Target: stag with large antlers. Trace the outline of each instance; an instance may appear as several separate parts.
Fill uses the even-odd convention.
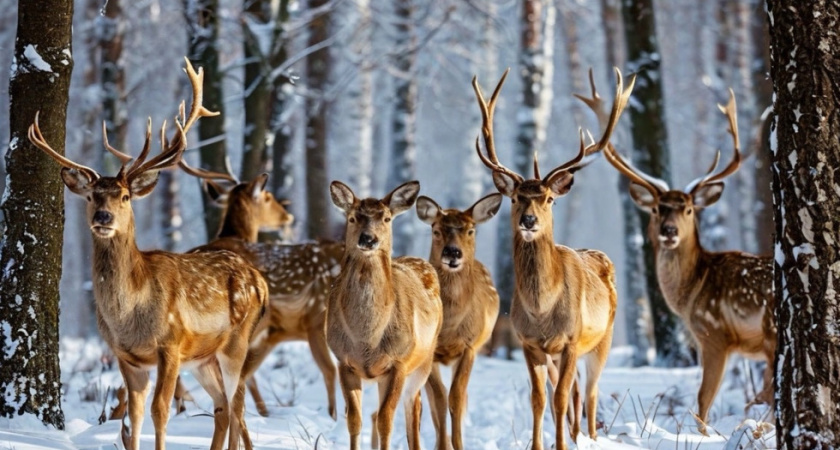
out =
[[[328,396],[328,411],[332,419],[336,419],[335,390],[336,369],[326,342],[326,306],[330,288],[340,271],[340,262],[344,249],[343,244],[335,242],[313,242],[297,244],[287,244],[272,242],[256,242],[260,229],[275,229],[291,223],[294,217],[265,188],[268,175],[264,174],[248,182],[241,182],[232,175],[194,168],[181,161],[180,166],[185,172],[204,180],[205,189],[215,202],[225,208],[221,226],[216,238],[208,244],[193,251],[202,251],[223,248],[239,253],[258,268],[268,282],[270,305],[268,326],[252,340],[245,372],[247,386],[261,415],[268,416],[268,410],[252,373],[278,343],[291,340],[308,340],[313,357],[323,376]]]
[[[345,250],[342,261],[342,270],[330,293],[327,317],[327,340],[339,363],[339,378],[347,409],[347,423],[352,450],[360,450],[362,379],[375,380],[379,386],[379,407],[374,417],[372,448],[389,449],[394,412],[401,395],[405,395],[406,426],[409,449],[420,449],[420,390],[426,382],[433,366],[437,337],[442,325],[443,311],[437,274],[431,264],[419,258],[409,257],[391,258],[392,242],[392,219],[411,208],[416,201],[420,185],[415,181],[402,184],[382,199],[358,199],[347,185],[334,180],[330,186],[332,202],[346,215]],[[433,392],[432,404],[444,404],[445,392]]]
[[[613,108],[600,141],[586,145],[581,131],[579,153],[541,178],[536,156],[534,162],[534,179],[528,179],[501,164],[496,153],[493,135],[493,115],[496,102],[507,73],[499,81],[488,104],[484,98],[476,78],[472,80],[483,121],[482,132],[487,155],[482,154],[478,137],[476,141],[476,150],[483,163],[492,170],[494,183],[500,192],[511,199],[511,226],[513,230],[513,247],[515,282],[511,312],[511,320],[522,342],[526,363],[531,380],[531,402],[533,417],[532,443],[534,449],[542,450],[542,421],[546,399],[544,390],[547,364],[556,364],[559,374],[558,384],[553,394],[557,449],[566,449],[564,422],[575,377],[577,359],[584,356],[586,364],[586,383],[584,397],[590,437],[596,440],[597,383],[606,361],[611,344],[617,300],[613,265],[606,255],[596,250],[577,250],[555,244],[553,240],[553,220],[551,207],[555,199],[569,193],[575,173],[593,159],[587,157],[605,148],[632,90],[634,77],[624,89],[620,73],[616,68],[617,84]],[[580,426],[580,418],[572,421],[571,437],[576,441]]]
[[[29,139],[62,166],[60,174],[68,190],[87,199],[87,215],[93,238],[93,284],[99,331],[113,351],[128,391],[128,414],[131,425],[122,424],[121,433],[124,447],[138,450],[146,396],[149,391],[149,369],[158,368],[151,410],[155,431],[155,448],[163,450],[170,406],[180,366],[188,366],[214,401],[215,423],[211,449],[223,449],[225,437],[229,433],[228,449],[238,448],[241,435],[248,448],[250,444],[244,422],[244,383],[240,376],[247,352],[250,337],[266,306],[267,286],[260,273],[243,258],[232,252],[222,251],[194,254],[176,254],[160,251],[140,251],[136,246],[134,214],[130,202],[150,194],[157,183],[159,171],[177,165],[186,147],[186,133],[199,118],[214,115],[202,106],[203,71],[195,72],[187,60],[187,72],[192,85],[194,98],[188,116],[182,103],[175,137],[169,141],[165,135],[165,122],[161,129],[161,154],[147,160],[151,145],[151,120],[147,129],[145,145],[136,160],[125,162],[116,177],[104,177],[91,168],[73,162],[51,148],[40,132],[37,115],[29,131]],[[106,141],[106,148],[119,156],[124,154],[111,147]]]
[[[431,198],[422,196],[417,199],[417,213],[420,219],[431,226],[433,235],[431,251],[429,260],[437,272],[440,283],[444,314],[442,328],[438,336],[435,362],[446,365],[454,364],[451,388],[448,398],[448,409],[452,417],[452,445],[456,450],[463,449],[461,428],[463,415],[466,409],[467,397],[466,389],[476,354],[489,339],[499,312],[499,297],[489,272],[484,265],[475,259],[475,240],[476,226],[490,219],[498,212],[502,199],[501,194],[491,194],[478,201],[467,210],[443,209]],[[431,403],[432,415],[437,434],[438,448],[446,448],[447,434],[446,418],[447,406],[445,396],[442,404]],[[445,391],[438,365],[435,365],[427,383],[437,385],[435,389]]]
[[[768,362],[764,375],[764,388],[754,401],[773,403],[773,364],[777,339],[774,317],[773,266],[771,256],[757,256],[737,251],[711,252],[704,249],[699,240],[697,213],[720,200],[724,187],[724,179],[738,170],[741,160],[734,92],[730,91],[730,99],[726,106],[718,106],[726,116],[734,147],[732,159],[724,169],[715,173],[720,157],[719,151],[707,173],[688,184],[684,190],[673,190],[662,180],[641,172],[609,145],[605,152],[607,159],[616,169],[630,180],[630,195],[637,206],[652,215],[647,233],[654,246],[659,284],[669,308],[683,320],[699,347],[703,375],[698,396],[698,427],[705,434],[709,409],[720,386],[729,354],[736,352],[748,357],[762,359]],[[597,92],[592,84],[592,99],[580,98],[598,113]]]

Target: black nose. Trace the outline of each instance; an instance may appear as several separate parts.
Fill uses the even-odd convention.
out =
[[[459,248],[452,246],[445,246],[442,252],[442,256],[447,258],[460,259],[462,256],[462,252]]]
[[[532,229],[535,225],[537,221],[536,217],[532,215],[523,215],[520,221],[520,225],[524,226],[527,229]]]
[[[668,238],[672,238],[678,236],[678,231],[677,227],[671,224],[662,224],[660,231],[660,235]]]
[[[113,219],[113,214],[107,211],[100,210],[95,212],[93,218],[94,223],[101,225],[108,225],[112,223]]]
[[[377,242],[376,237],[367,233],[361,233],[359,237],[358,245],[363,248],[372,248]]]

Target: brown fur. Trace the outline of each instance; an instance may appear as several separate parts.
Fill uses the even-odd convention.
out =
[[[443,315],[439,284],[433,267],[422,259],[410,257],[391,258],[391,218],[412,207],[420,185],[414,181],[400,186],[383,199],[358,199],[346,185],[333,181],[331,188],[333,202],[346,213],[347,222],[342,270],[330,293],[327,320],[327,340],[339,363],[339,377],[347,408],[347,424],[353,450],[360,449],[361,413],[361,379],[371,379],[379,382],[380,400],[378,410],[374,415],[373,447],[389,448],[394,411],[405,386],[406,403],[405,407],[409,449],[419,449],[419,390],[425,383],[433,365],[434,353]],[[443,401],[444,392],[437,392],[437,402]]]

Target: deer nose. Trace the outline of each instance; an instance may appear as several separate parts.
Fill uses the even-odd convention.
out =
[[[367,233],[361,233],[359,237],[358,245],[362,248],[368,249],[372,249],[378,242],[375,236]]]
[[[532,229],[535,225],[537,221],[536,217],[532,215],[523,215],[520,221],[520,225],[526,228],[527,229]]]
[[[113,214],[107,211],[99,210],[94,213],[93,219],[94,223],[101,225],[108,225],[112,223],[113,219]]]
[[[459,248],[452,246],[445,246],[442,252],[442,256],[447,258],[460,259],[462,256],[462,252]]]
[[[662,224],[660,231],[660,235],[664,237],[671,238],[678,236],[678,230],[676,226],[672,224]]]

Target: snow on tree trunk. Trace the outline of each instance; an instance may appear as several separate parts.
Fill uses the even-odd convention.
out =
[[[775,270],[776,314],[779,333],[776,360],[776,416],[778,445],[783,449],[840,447],[840,300],[840,262],[837,257],[840,225],[840,191],[837,170],[840,165],[840,85],[840,35],[836,32],[840,17],[840,4],[832,2],[805,4],[791,1],[769,0],[767,4],[770,24],[771,66],[775,100],[775,141],[772,145],[773,159],[773,188],[776,230],[775,249]]]
[[[205,73],[203,92],[203,104],[208,110],[219,112],[219,116],[202,118],[197,124],[198,140],[202,145],[199,152],[201,167],[212,171],[223,172],[228,169],[224,124],[225,118],[223,106],[223,77],[219,65],[218,40],[220,23],[219,18],[220,13],[218,0],[184,0],[186,25],[188,37],[188,57],[196,68],[202,67]],[[221,218],[221,210],[215,207],[211,199],[206,196],[202,196],[204,208],[207,239],[213,238],[219,229]]]
[[[394,27],[394,45],[393,68],[395,72],[394,83],[394,110],[392,120],[392,152],[388,186],[389,190],[405,182],[416,179],[416,105],[417,99],[416,60],[417,42],[414,13],[415,6],[413,0],[396,0],[394,4],[396,20]],[[393,254],[399,256],[409,254],[413,246],[415,229],[413,220],[409,218],[401,218],[393,223]]]
[[[266,0],[244,0],[243,34],[244,58],[244,107],[243,150],[241,176],[241,180],[251,180],[261,173],[265,172],[268,160],[267,145],[270,99],[270,84],[268,78],[270,72],[269,61],[270,52],[273,47],[272,19],[270,2]]]
[[[660,68],[661,63],[656,32],[652,0],[622,0],[623,12],[629,71],[638,74],[632,98],[628,107],[634,150],[632,160],[641,171],[662,179],[670,184],[670,168],[662,91],[662,74]],[[676,315],[669,309],[659,288],[652,244],[649,239],[645,239],[643,247],[646,281],[651,308],[658,363],[669,366],[683,366],[693,362],[687,349],[685,332]],[[647,231],[650,217],[646,212],[638,211],[642,229]]]
[[[330,225],[329,220],[330,202],[328,194],[327,142],[328,124],[327,116],[328,106],[326,91],[328,87],[331,62],[329,46],[310,53],[306,59],[306,81],[309,94],[306,98],[306,113],[307,117],[305,147],[306,157],[307,234],[310,239],[330,237]],[[312,47],[323,43],[329,38],[330,26],[330,12],[328,8],[313,17],[309,25],[309,36],[307,46]],[[315,10],[326,6],[329,0],[311,0],[308,8]]]
[[[64,415],[61,408],[61,385],[58,355],[59,319],[59,281],[61,276],[62,238],[64,223],[63,185],[56,162],[29,142],[26,132],[39,110],[42,133],[58,152],[64,153],[66,111],[73,63],[71,46],[73,2],[46,0],[33,0],[18,4],[18,22],[9,90],[10,98],[10,143],[6,154],[7,182],[1,206],[7,222],[0,248],[0,403],[0,416],[11,417],[26,413],[60,429],[64,428]]]
[[[350,40],[349,49],[355,59],[357,67],[357,81],[351,82],[348,93],[349,115],[354,133],[355,145],[351,145],[349,150],[353,152],[354,164],[350,173],[350,182],[360,199],[372,196],[371,181],[374,166],[373,153],[374,134],[373,81],[373,23],[369,0],[359,0],[348,7],[352,9],[351,13],[355,20],[354,32]]]

